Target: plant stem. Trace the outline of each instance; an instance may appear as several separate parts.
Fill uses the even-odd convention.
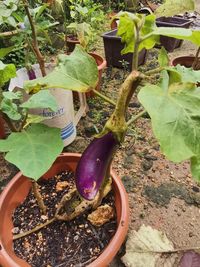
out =
[[[12,31],[4,32],[0,33],[0,38],[3,37],[8,37],[16,35],[20,33],[22,31],[18,30],[14,30]]]
[[[45,223],[38,225],[34,228],[28,231],[18,234],[13,236],[13,240],[17,240],[18,239],[26,236],[31,234],[32,233],[33,233],[41,229],[54,222],[55,220],[56,222],[56,218],[54,217],[51,219],[46,221]]]
[[[146,112],[146,110],[144,110],[142,111],[136,115],[135,116],[131,116],[133,117],[127,122],[127,126],[128,126],[144,115]]]
[[[18,129],[8,116],[4,113],[2,112],[0,112],[3,118],[7,124],[9,128],[12,132],[18,132],[21,130],[19,129]]]
[[[151,75],[160,73],[164,68],[163,67],[160,67],[153,69],[145,72],[146,77],[147,75],[150,76]]]
[[[25,10],[31,27],[32,33],[33,42],[32,43],[32,47],[36,56],[41,70],[42,76],[46,76],[45,65],[44,57],[42,55],[39,49],[39,45],[38,44],[36,30],[33,19],[31,16],[29,9],[27,0],[23,0],[24,2]]]
[[[38,183],[35,181],[32,182],[32,187],[34,195],[38,203],[38,205],[42,213],[42,214],[46,214],[46,209],[47,209],[44,203],[42,196],[40,192]]]
[[[199,47],[196,53],[194,61],[192,65],[192,67],[194,70],[198,70],[199,69],[200,61],[199,63],[200,59],[197,57],[199,57],[200,49],[200,47]]]
[[[135,37],[134,51],[132,61],[132,70],[137,70],[138,68],[138,63],[139,47],[139,29],[137,23],[134,23],[135,27],[134,30],[135,28],[135,35],[136,39]]]
[[[92,91],[98,96],[107,102],[115,106],[116,104],[113,100],[104,95],[97,91],[98,90],[93,89]]]

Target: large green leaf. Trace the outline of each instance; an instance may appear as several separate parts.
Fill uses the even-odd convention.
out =
[[[48,108],[52,110],[52,111],[56,111],[58,108],[58,106],[55,99],[52,95],[48,90],[42,90],[35,94],[30,97],[27,101],[20,105],[23,108],[31,109],[38,108]]]
[[[193,31],[190,29],[178,28],[174,27],[156,27],[153,33],[151,34],[156,35],[162,35],[170,37],[177,38],[175,39],[187,40],[199,46],[200,46],[200,31],[193,30]]]
[[[150,115],[154,133],[160,144],[162,152],[171,160],[175,162],[180,162],[187,159],[192,159],[192,170],[195,177],[200,180],[200,166],[198,164],[200,153],[200,88],[196,88],[195,83],[174,83],[169,86],[168,90],[155,85],[148,85],[141,89],[138,96],[140,101]]]
[[[95,61],[91,56],[87,54],[81,46],[77,45],[74,51],[69,55],[60,55],[58,64],[53,71],[49,74],[47,76],[30,81],[25,82],[24,86],[28,91],[52,88],[60,88],[77,91],[82,92],[87,92],[96,87],[98,80],[98,72],[97,65]]]
[[[2,86],[12,78],[16,76],[16,69],[14,64],[6,64],[8,65],[4,64],[0,59],[0,87]]]
[[[26,176],[35,180],[37,180],[49,169],[56,158],[61,152],[63,148],[63,142],[60,136],[60,129],[56,128],[51,128],[43,124],[32,124],[28,129],[18,133],[13,133],[5,140],[0,140],[0,151],[7,152],[5,159],[17,166],[22,172]]]
[[[157,9],[155,12],[155,13],[158,17],[163,16],[168,17],[173,16],[178,14],[187,12],[192,11],[195,9],[195,1],[193,0],[175,0],[177,1],[171,0],[166,0],[164,4],[163,4],[159,7]]]

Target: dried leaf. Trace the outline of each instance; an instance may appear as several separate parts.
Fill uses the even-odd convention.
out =
[[[149,226],[142,225],[138,231],[138,232],[134,231],[130,232],[129,237],[127,241],[126,248],[126,253],[122,259],[123,263],[128,267],[167,267],[173,267],[176,260],[176,256],[169,254],[164,254],[161,252],[169,252],[175,249],[174,248],[173,243],[169,240],[165,234],[157,230],[153,229]]]
[[[188,251],[190,252],[186,252],[181,259],[180,264],[179,266],[182,267],[199,267],[200,265],[200,254],[196,253],[192,251]]]

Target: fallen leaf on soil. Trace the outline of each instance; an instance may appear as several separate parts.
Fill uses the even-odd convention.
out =
[[[106,204],[101,206],[100,206],[94,211],[90,214],[89,214],[87,218],[91,223],[92,225],[96,226],[100,226],[111,220],[114,216],[114,211],[113,207],[110,206]]]
[[[196,253],[192,251],[188,251],[190,252],[186,252],[181,259],[180,264],[179,266],[182,267],[199,267],[200,265],[200,254]]]
[[[138,231],[139,232],[133,231],[129,232],[129,237],[127,241],[126,248],[126,254],[122,258],[123,263],[128,267],[174,267],[175,262],[177,262],[178,254],[163,254],[162,252],[174,251],[173,243],[169,240],[165,234],[155,229],[153,229],[149,226],[142,225]]]
[[[62,181],[64,182],[57,182],[56,187],[56,192],[61,191],[69,185],[70,184],[66,181]]]

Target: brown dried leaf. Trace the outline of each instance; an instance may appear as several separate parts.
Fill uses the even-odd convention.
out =
[[[100,226],[111,220],[114,216],[114,208],[106,204],[101,206],[100,206],[94,211],[92,213],[88,215],[87,219],[95,226]]]

